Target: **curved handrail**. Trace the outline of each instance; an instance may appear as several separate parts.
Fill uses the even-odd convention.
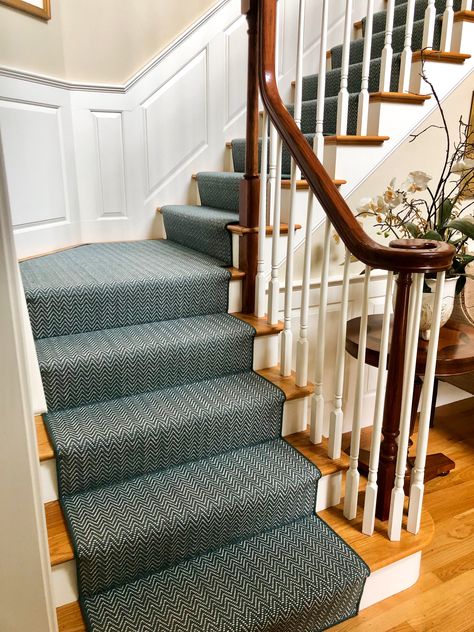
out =
[[[312,191],[322,206],[345,245],[357,259],[374,268],[397,272],[435,272],[448,269],[451,265],[454,254],[454,248],[444,242],[414,239],[392,241],[388,247],[378,243],[367,234],[357,220],[299,129],[283,103],[278,90],[275,74],[275,58],[276,0],[259,0],[258,30],[259,34],[259,54],[258,71],[261,95],[268,114],[300,168]]]

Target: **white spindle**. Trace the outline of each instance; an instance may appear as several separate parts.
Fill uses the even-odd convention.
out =
[[[325,53],[327,46],[328,14],[328,0],[323,0],[321,23],[321,30],[320,53],[318,79],[317,105],[316,120],[316,133],[314,150],[321,163],[323,161],[324,151],[324,138],[323,134],[324,120],[325,98],[326,70],[326,55]]]
[[[278,322],[279,306],[279,291],[280,287],[279,278],[279,252],[280,230],[281,190],[282,141],[272,125],[271,144],[271,152],[273,151],[272,144],[275,148],[276,160],[275,168],[270,179],[270,199],[271,201],[270,212],[272,220],[272,242],[271,275],[268,293],[268,324],[275,324]]]
[[[255,315],[260,318],[264,316],[265,312],[265,288],[266,284],[265,273],[265,248],[266,226],[267,194],[267,178],[268,156],[268,115],[264,109],[262,124],[262,142],[261,153],[260,176],[259,218],[258,247],[258,253],[256,283]]]
[[[461,10],[464,11],[468,11],[472,10],[472,0],[462,0],[461,6]]]
[[[331,226],[330,220],[326,218],[325,222],[323,244],[323,256],[321,272],[320,289],[320,293],[316,347],[315,364],[315,391],[311,400],[311,412],[310,441],[317,444],[321,443],[322,439],[324,415],[324,404],[323,383],[325,352],[327,309],[329,272],[330,248]]]
[[[296,203],[296,184],[300,177],[300,171],[293,158],[291,164],[291,177],[290,200],[288,224],[287,252],[285,278],[284,326],[281,338],[280,372],[284,376],[290,376],[292,368],[292,355],[293,339],[291,327],[292,305],[293,266],[294,256],[294,234]],[[305,0],[300,0],[299,5],[297,44],[297,53],[294,108],[294,117],[296,124],[300,128],[301,120],[304,39]]]
[[[299,336],[296,347],[296,386],[306,386],[308,381],[308,365],[309,353],[308,330],[309,306],[309,294],[311,277],[312,235],[312,228],[315,198],[310,189],[308,195],[306,220],[303,272],[301,296]],[[316,132],[313,142],[313,150],[322,162],[324,147],[323,126],[326,71],[326,53],[328,18],[328,0],[323,0],[319,68]]]
[[[299,335],[296,348],[296,375],[295,380],[298,387],[306,386],[308,381],[308,365],[309,351],[308,330],[309,308],[309,298],[311,267],[312,243],[312,225],[315,199],[310,189],[308,197],[306,221],[303,272],[301,296],[300,315],[300,322]]]
[[[336,131],[337,135],[347,135],[348,110],[349,101],[348,84],[349,65],[351,38],[353,25],[352,24],[352,0],[346,0],[343,48],[342,52],[341,79],[340,90],[338,96],[337,118]]]
[[[364,41],[364,49],[363,56],[362,73],[361,90],[358,101],[358,112],[357,135],[367,135],[369,106],[369,90],[368,92],[370,70],[371,52],[373,24],[374,0],[367,0],[367,14],[365,26]]]
[[[426,459],[433,392],[441,315],[445,272],[438,273],[434,299],[431,333],[428,347],[419,421],[415,464],[411,474],[411,482],[407,529],[412,533],[418,533],[420,526],[424,489],[424,474]]]
[[[347,325],[350,272],[351,253],[346,249],[345,255],[339,324],[338,330],[335,373],[335,385],[333,409],[330,414],[328,448],[328,456],[332,459],[336,459],[340,458],[342,437],[343,419],[343,413],[342,404],[344,380],[345,358],[345,349]]]
[[[451,50],[453,27],[454,21],[453,0],[446,0],[446,6],[445,10],[443,14],[442,22],[441,45],[441,51],[448,52]]]
[[[400,418],[400,431],[398,439],[397,460],[396,464],[395,483],[392,492],[388,528],[388,536],[390,540],[396,541],[400,539],[405,497],[404,487],[411,417],[412,411],[413,394],[418,346],[419,331],[424,275],[420,274],[414,274],[409,307],[409,313],[407,325],[407,337],[404,361],[404,372],[402,402]]]
[[[387,375],[386,370],[390,330],[391,306],[393,287],[393,272],[389,272],[387,278],[383,322],[382,326],[380,350],[373,424],[369,464],[368,480],[366,490],[363,519],[362,532],[367,535],[372,535],[374,530],[377,493],[378,491],[377,478],[380,450],[380,439],[382,428],[385,392]]]
[[[381,92],[386,92],[390,91],[391,85],[392,64],[393,58],[393,54],[392,39],[394,16],[395,0],[388,0],[387,6],[385,32],[384,49],[383,47],[381,62],[381,70],[379,88]]]
[[[399,92],[407,92],[409,88],[411,70],[412,60],[412,51],[411,47],[414,17],[415,4],[415,0],[408,0],[407,6],[406,23],[405,31],[404,46],[401,58],[401,65],[399,81]]]
[[[424,16],[424,25],[422,45],[422,49],[432,49],[433,43],[434,32],[436,20],[436,11],[435,0],[428,0],[428,1]]]
[[[346,477],[346,484],[343,513],[346,518],[350,520],[356,517],[359,485],[360,476],[358,470],[358,462],[360,447],[360,439],[362,420],[362,414],[363,394],[365,378],[365,361],[367,334],[368,312],[368,302],[371,268],[366,266],[365,271],[362,310],[360,322],[359,341],[357,364],[357,372],[354,403],[354,411],[351,436],[350,457],[350,465]]]

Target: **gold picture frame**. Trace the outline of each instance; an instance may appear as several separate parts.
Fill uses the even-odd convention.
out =
[[[0,3],[10,7],[33,15],[47,21],[51,18],[50,0],[37,0],[34,2],[30,2],[26,0],[0,0]]]

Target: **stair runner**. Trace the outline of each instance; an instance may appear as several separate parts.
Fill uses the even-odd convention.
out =
[[[356,614],[369,568],[314,512],[320,471],[281,438],[284,395],[277,387],[252,371],[254,328],[226,312],[230,273],[225,267],[231,249],[224,225],[236,219],[239,177],[227,176],[225,192],[212,174],[198,177],[201,198],[208,206],[189,232],[179,229],[191,207],[168,207],[163,214],[168,240],[86,245],[21,263],[21,271],[48,408],[44,418],[55,449],[60,501],[73,542],[82,612],[90,632],[307,632],[325,629]],[[224,257],[220,260],[205,254],[212,247]]]
[[[314,512],[320,472],[280,437],[284,396],[278,388],[252,371],[254,328],[227,313],[232,241],[226,227],[238,222],[239,184],[244,166],[245,140],[232,141],[235,173],[198,173],[201,206],[166,206],[162,210],[167,240],[86,245],[20,264],[48,409],[45,420],[56,454],[60,500],[74,544],[81,607],[90,632],[310,632],[325,629],[356,614],[369,568]],[[335,134],[342,46],[331,49],[332,70],[327,73],[325,134]],[[349,134],[355,134],[364,40],[351,44],[349,78]],[[317,75],[304,77],[302,131],[311,143],[315,125]],[[369,91],[377,91],[386,13],[375,14]],[[397,2],[392,43],[394,49],[392,91],[397,89],[407,3]],[[416,2],[412,48],[421,48],[425,2]],[[290,158],[285,148],[281,173],[290,174]],[[439,46],[441,23],[436,21],[434,48]],[[436,1],[436,10],[440,16],[445,2]]]

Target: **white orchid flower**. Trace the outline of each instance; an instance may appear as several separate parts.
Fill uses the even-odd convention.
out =
[[[395,187],[396,179],[394,178],[390,183],[387,188],[383,196],[383,199],[386,206],[391,210],[395,208],[400,205],[403,201],[403,192],[396,190]]]
[[[459,160],[453,164],[451,171],[453,173],[461,173],[466,170],[465,160]]]
[[[401,187],[408,192],[412,192],[422,191],[426,190],[429,182],[433,177],[422,171],[413,171],[408,174],[407,179]]]

